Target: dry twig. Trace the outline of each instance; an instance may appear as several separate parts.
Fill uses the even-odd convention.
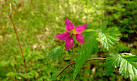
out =
[[[16,35],[19,45],[21,52],[23,58],[24,54],[23,56],[23,50],[21,44],[18,33],[13,20],[12,15],[12,8],[11,3],[9,4],[10,8],[10,18],[12,22],[14,29],[14,30],[16,34]],[[25,58],[24,58],[23,62],[24,60],[25,73],[27,73],[27,68]],[[26,80],[29,81],[29,79]]]
[[[73,64],[75,64],[75,62],[71,62],[71,63],[66,66],[66,67],[62,69],[60,73],[55,77],[57,77],[64,72],[65,68],[66,69]],[[107,58],[92,58],[88,59],[88,61],[95,60],[105,60]]]

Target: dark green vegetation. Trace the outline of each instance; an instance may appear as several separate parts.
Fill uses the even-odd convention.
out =
[[[56,76],[63,68],[69,64],[72,59],[77,63],[76,58],[79,53],[79,49],[82,50],[88,50],[80,54],[82,55],[91,54],[91,58],[104,57],[109,56],[107,60],[113,60],[117,61],[113,64],[119,67],[122,63],[129,60],[131,58],[123,58],[118,55],[113,53],[120,53],[129,52],[135,55],[137,55],[137,13],[137,0],[28,0],[20,1],[22,0],[15,1],[17,0],[13,0],[9,1],[6,1],[4,4],[0,5],[0,80],[4,81],[23,80],[27,78],[33,81],[37,80],[40,81],[46,80],[45,81],[57,80],[68,81],[73,80],[74,70],[76,75],[78,71],[74,69],[80,68],[74,64],[70,66],[56,79]],[[65,26],[65,20],[66,18],[70,19],[74,24],[76,26],[86,23],[88,23],[86,30],[91,28],[95,30],[101,27],[103,32],[99,33],[99,42],[100,40],[99,47],[87,46],[89,41],[83,45],[76,42],[74,49],[70,49],[69,51],[64,49],[64,41],[56,40],[56,35],[66,31]],[[82,80],[83,81],[120,81],[129,80],[129,78],[125,79],[129,75],[125,76],[128,73],[124,73],[124,77],[120,75],[124,71],[121,66],[120,69],[121,73],[118,72],[118,68],[115,69],[114,72],[108,68],[114,68],[111,63],[108,63],[111,67],[104,68],[104,60],[92,60],[82,64],[84,64],[80,70],[75,80],[78,81]],[[117,33],[117,28],[121,33],[120,42],[115,41],[113,42],[117,42],[114,46],[110,42],[110,45],[103,45],[104,47],[100,45],[105,43],[101,40],[103,40],[101,36],[102,34],[109,33],[115,38]],[[24,53],[24,57],[22,57],[19,47],[16,35],[11,21],[9,17],[10,15],[9,3],[12,3],[12,9],[13,19],[17,29],[20,39]],[[23,60],[25,57],[28,71],[27,75],[25,72],[24,64]],[[91,39],[91,42],[96,42],[95,45],[98,44],[93,38],[98,36],[91,33],[93,35],[87,39]],[[106,31],[103,25],[102,25],[104,21],[108,21],[108,25]],[[135,60],[127,62],[127,64],[131,63],[134,65]],[[83,36],[88,36],[87,32],[83,32]],[[109,74],[104,71],[109,69],[109,73],[113,72],[112,74]],[[23,7],[17,7],[21,3]],[[96,48],[93,50],[89,50],[88,48]],[[116,57],[121,60],[115,60]],[[82,47],[88,47],[86,49],[80,47]],[[105,50],[109,48],[109,51]],[[86,60],[87,58],[82,59]],[[63,51],[60,50],[63,49]]]

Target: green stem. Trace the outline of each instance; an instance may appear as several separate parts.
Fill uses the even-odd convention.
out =
[[[73,44],[72,54],[71,58],[72,56],[71,61],[72,59],[71,63],[72,62],[74,61],[74,57],[75,51],[74,50],[74,46]]]

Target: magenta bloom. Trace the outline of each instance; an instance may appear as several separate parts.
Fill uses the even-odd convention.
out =
[[[4,2],[4,0],[2,0],[1,4],[5,3]]]
[[[76,27],[74,27],[73,23],[68,19],[67,18],[65,22],[66,30],[69,32],[64,32],[60,34],[56,35],[56,38],[60,40],[65,40],[66,41],[65,44],[65,48],[68,49],[72,47],[74,43],[74,41],[73,37],[76,36],[76,40],[80,43],[84,44],[84,36],[79,33],[82,33],[84,31],[87,25],[87,23],[84,24]]]

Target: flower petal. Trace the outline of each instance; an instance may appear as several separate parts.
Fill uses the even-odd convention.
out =
[[[84,24],[76,27],[75,30],[77,33],[82,33],[85,29],[87,25],[87,23]]]
[[[83,43],[84,45],[84,36],[80,34],[76,34],[76,39],[79,43]]]
[[[70,37],[66,40],[65,47],[67,49],[68,49],[72,47],[74,43],[74,41],[72,37]]]
[[[67,32],[68,31],[69,31],[73,29],[74,29],[74,25],[73,24],[70,20],[66,18],[65,24]]]
[[[63,32],[63,33],[56,35],[56,38],[60,40],[65,40],[69,37],[69,33],[67,32]]]

